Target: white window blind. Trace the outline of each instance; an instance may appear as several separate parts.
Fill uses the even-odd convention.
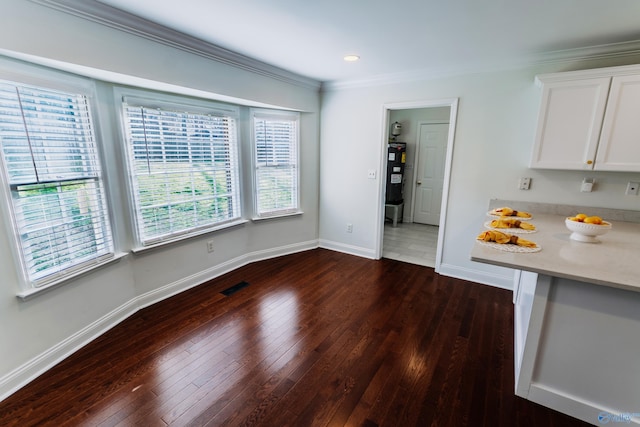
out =
[[[236,118],[228,115],[206,114],[195,108],[193,113],[165,108],[152,108],[137,104],[134,99],[125,99],[124,107],[125,129],[129,152],[129,163],[139,244],[146,246],[177,239],[183,236],[197,233],[241,217],[238,177],[238,161],[236,129]]]
[[[256,213],[257,217],[264,217],[280,215],[297,212],[299,208],[298,173],[298,127],[299,117],[297,113],[285,113],[253,111],[253,135],[254,149]]]
[[[88,99],[85,95],[64,92],[0,80],[0,137],[5,181],[9,185],[16,238],[27,282],[33,287],[39,287],[61,280],[113,257],[113,243],[98,154]]]

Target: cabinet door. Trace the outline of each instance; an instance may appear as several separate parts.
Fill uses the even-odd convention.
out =
[[[543,81],[543,91],[535,142],[530,164],[532,168],[563,169],[593,169],[608,92],[611,79],[607,77],[545,83]]]
[[[640,171],[640,75],[613,77],[605,116],[602,129],[602,134],[598,148],[595,166],[595,170],[622,171]]]

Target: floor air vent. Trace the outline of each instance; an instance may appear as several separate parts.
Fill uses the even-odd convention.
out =
[[[249,282],[243,281],[239,283],[220,292],[226,296],[229,296],[242,289],[248,286],[249,286]]]

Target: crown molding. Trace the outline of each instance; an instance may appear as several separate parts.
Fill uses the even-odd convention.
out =
[[[291,84],[318,90],[321,85],[319,81],[294,73],[234,52],[185,34],[94,0],[30,0],[31,2],[82,18],[115,29],[193,54]]]
[[[234,52],[177,31],[94,0],[29,0],[29,1],[153,41],[241,69],[288,83],[325,92],[343,89],[360,88],[417,81],[422,81],[459,75],[504,71],[548,64],[558,64],[589,60],[620,58],[630,56],[640,56],[640,40],[553,51],[525,56],[502,62],[468,64],[464,66],[454,67],[433,68],[372,76],[360,79],[327,81],[321,82]]]
[[[322,92],[345,89],[362,88],[383,85],[403,83],[415,81],[423,81],[455,76],[489,72],[497,72],[524,68],[548,64],[559,64],[590,60],[621,58],[632,56],[640,56],[640,40],[600,45],[581,48],[551,51],[533,55],[524,56],[507,61],[484,64],[478,63],[456,68],[434,68],[374,76],[363,79],[332,81],[322,82]]]

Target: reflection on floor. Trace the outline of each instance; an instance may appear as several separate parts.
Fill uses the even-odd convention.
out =
[[[395,228],[389,223],[384,226],[383,248],[382,257],[430,267],[435,267],[436,252],[439,227],[414,223],[398,223]]]

